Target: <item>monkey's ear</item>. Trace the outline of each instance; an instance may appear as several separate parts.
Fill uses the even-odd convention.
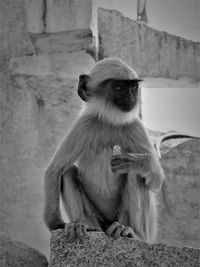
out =
[[[85,74],[83,74],[79,76],[78,90],[78,94],[83,101],[87,102],[89,96],[88,92],[89,94],[88,90],[87,83],[89,79],[89,76]]]

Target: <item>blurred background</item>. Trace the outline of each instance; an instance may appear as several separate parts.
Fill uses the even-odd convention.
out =
[[[154,136],[174,131],[192,136],[179,146],[173,143],[170,147],[164,146],[161,161],[168,178],[168,191],[174,215],[170,218],[161,207],[160,231],[158,241],[172,245],[200,247],[199,224],[200,198],[199,194],[200,182],[200,145],[199,141],[200,133],[200,88],[199,84],[200,62],[200,0],[104,0],[1,0],[0,5],[0,78],[1,113],[1,164],[0,229],[2,234],[37,248],[46,255],[49,256],[49,240],[50,234],[44,225],[42,217],[43,207],[43,173],[58,144],[66,133],[80,110],[81,102],[76,93],[78,75],[89,71],[97,60],[107,57],[119,57],[136,70],[144,80],[141,92],[141,112],[144,123]]]

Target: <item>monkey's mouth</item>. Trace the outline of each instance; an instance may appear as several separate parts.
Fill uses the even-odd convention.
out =
[[[121,110],[126,112],[131,111],[134,107],[135,106],[132,102],[131,104],[120,104],[119,107]]]
[[[135,99],[125,100],[125,98],[123,102],[123,99],[116,98],[118,99],[114,99],[114,101],[113,101],[115,106],[122,111],[127,112],[131,111],[135,106],[136,102],[136,100]]]

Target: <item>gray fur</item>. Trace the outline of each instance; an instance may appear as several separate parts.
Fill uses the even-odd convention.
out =
[[[58,148],[49,165],[45,173],[45,209],[44,216],[47,226],[52,230],[60,227],[63,228],[65,224],[62,219],[59,207],[60,185],[60,179],[62,179],[62,194],[66,210],[71,222],[82,220],[95,227],[99,224],[99,227],[103,225],[116,220],[120,223],[131,227],[135,232],[138,238],[152,243],[156,239],[157,207],[157,202],[156,197],[161,188],[164,177],[157,155],[150,141],[142,123],[135,113],[131,111],[127,119],[127,113],[119,111],[120,119],[113,122],[112,103],[110,99],[105,99],[109,104],[109,111],[105,104],[104,116],[100,116],[95,110],[95,99],[92,100],[84,110]],[[128,165],[127,169],[115,170],[112,164],[118,161],[124,166]],[[119,145],[123,154],[114,156],[112,154],[114,145]],[[131,73],[136,76],[135,72],[123,65],[123,71],[120,73]],[[143,154],[148,156],[135,158],[134,154]],[[94,70],[90,72],[96,77],[95,83],[98,77]],[[78,169],[72,167],[74,163],[78,166]],[[117,60],[111,60],[112,64],[117,62]],[[99,68],[98,62],[96,69]],[[105,62],[109,63],[109,59]],[[98,78],[102,81],[102,77]],[[121,67],[121,60],[119,64]]]

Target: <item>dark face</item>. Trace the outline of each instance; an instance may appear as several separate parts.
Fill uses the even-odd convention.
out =
[[[136,105],[138,100],[138,96],[139,82],[143,80],[138,79],[130,80],[125,80],[109,79],[104,81],[95,88],[91,90],[88,88],[87,84],[89,79],[90,79],[88,75],[80,75],[79,79],[78,92],[79,96],[86,102],[93,96],[102,99],[107,102],[110,103],[121,110],[125,112],[128,112],[132,110]]]
[[[138,98],[139,82],[139,80],[112,80],[112,85],[111,83],[112,91],[111,89],[112,95],[112,97],[111,95],[113,105],[117,107],[121,110],[125,112],[129,112],[130,111],[136,106]]]

